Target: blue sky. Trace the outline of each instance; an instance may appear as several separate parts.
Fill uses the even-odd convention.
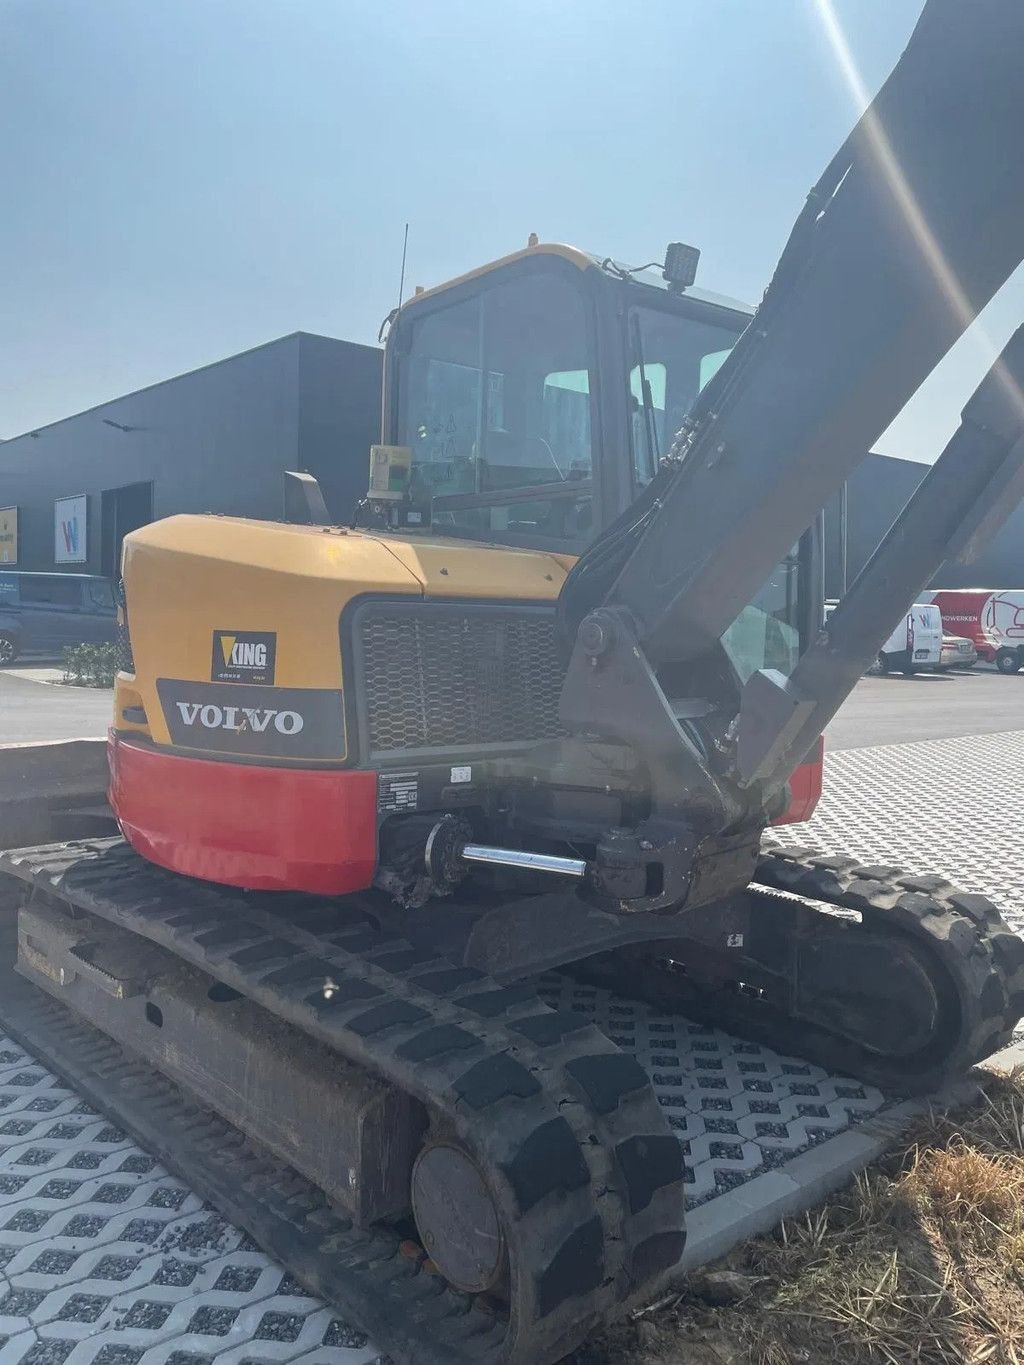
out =
[[[3,0],[0,4],[0,261],[0,436],[8,436],[299,328],[370,343],[396,296],[403,224],[411,221],[408,283],[431,284],[525,244],[530,231],[637,262],[656,258],[670,238],[697,243],[703,252],[699,284],[753,301],[759,297],[804,196],[847,131],[857,111],[811,0],[435,0]],[[877,447],[888,454],[934,459],[985,367],[984,352],[968,340],[949,357]],[[874,92],[899,54],[922,0],[834,0],[865,87]],[[1024,276],[1018,275],[986,311],[985,328],[999,346],[1024,316]]]

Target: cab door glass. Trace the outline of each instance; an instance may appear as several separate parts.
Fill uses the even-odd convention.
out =
[[[800,567],[799,546],[776,569],[751,603],[746,607],[722,636],[722,644],[743,683],[758,669],[774,669],[789,677],[800,656],[800,611],[799,596]]]
[[[704,355],[701,359],[699,377],[699,389],[702,390],[718,371],[730,352],[729,348]]]
[[[398,363],[398,442],[413,449],[411,492],[424,500],[452,494],[488,495],[488,506],[461,509],[434,507],[433,524],[481,536],[493,532],[572,540],[589,535],[591,519],[582,502],[563,498],[501,504],[501,493],[514,489],[590,479],[592,464],[590,338],[582,287],[576,280],[553,273],[515,275],[471,296],[410,319],[406,344]]]
[[[721,366],[738,337],[738,331],[673,308],[636,305],[629,310],[627,337],[630,355],[629,391],[634,477],[637,485],[642,487],[652,479],[702,388],[706,385]]]
[[[635,364],[630,374],[630,385],[632,436],[632,446],[634,453],[634,475],[640,484],[648,482],[657,471],[657,460],[667,451],[665,423],[666,366],[658,361],[651,363]]]

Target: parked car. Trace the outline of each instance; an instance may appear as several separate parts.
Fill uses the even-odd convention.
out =
[[[947,625],[972,640],[981,659],[994,663],[1001,673],[1017,674],[1024,665],[1024,590],[972,589],[936,590],[926,594],[927,600],[938,606]]]
[[[973,668],[978,659],[978,654],[972,639],[944,634],[942,638],[940,663],[936,666],[939,671],[959,669],[967,670]]]
[[[25,652],[58,657],[65,646],[83,643],[109,643],[116,639],[116,604],[111,580],[95,575],[55,573],[37,573],[0,569],[0,665],[9,664]]]

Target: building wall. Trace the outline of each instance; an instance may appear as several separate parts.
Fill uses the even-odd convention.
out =
[[[317,476],[330,512],[342,523],[350,520],[356,503],[367,491],[370,445],[380,440],[382,364],[382,351],[310,334],[299,334],[299,467]]]
[[[181,512],[208,512],[273,519],[282,515],[283,470],[305,467],[322,479],[333,513],[348,516],[351,488],[365,484],[368,446],[378,438],[381,353],[375,348],[297,333],[4,442],[0,448],[0,506],[19,506],[19,568],[102,572],[103,491],[131,484],[152,482],[154,518]],[[54,499],[83,492],[88,495],[87,561],[62,567],[54,563]]]
[[[968,564],[947,563],[933,581],[933,587],[955,588],[960,587],[1024,588],[1024,507],[1018,507],[979,559]]]

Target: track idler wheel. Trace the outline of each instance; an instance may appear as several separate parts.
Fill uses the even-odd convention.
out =
[[[840,1000],[837,943],[825,951],[820,983],[827,990],[829,976],[836,985],[838,1012],[832,1013],[812,984],[809,1017],[835,1031],[819,1038],[820,1057],[826,1065],[838,1064],[884,1088],[909,1093],[931,1090],[1006,1046],[1024,1012],[1024,943],[1003,921],[996,906],[983,895],[964,893],[936,874],[905,874],[898,869],[797,848],[769,848],[763,853],[755,881],[823,905],[861,914],[861,926],[851,926],[849,968],[851,982],[864,981],[866,998],[876,997],[877,1032],[851,999]],[[841,1014],[853,1028],[842,1029]]]
[[[417,1229],[425,1251],[448,1282],[465,1293],[482,1294],[499,1288],[507,1272],[507,1250],[496,1203],[477,1164],[461,1145],[451,1141],[436,1141],[425,1147],[419,1154],[412,1172],[412,1206]]]

